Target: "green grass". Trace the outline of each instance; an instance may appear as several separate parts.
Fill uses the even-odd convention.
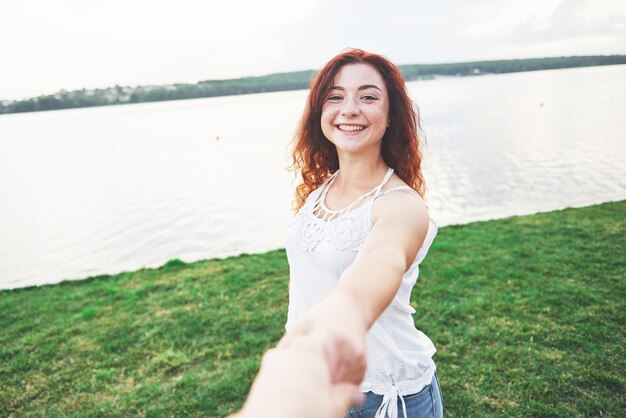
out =
[[[412,298],[417,326],[429,335],[438,349],[437,362],[447,416],[565,416],[622,416],[626,410],[625,387],[626,262],[626,201],[583,208],[442,228],[422,267],[421,276]],[[260,355],[281,337],[286,316],[288,271],[284,250],[257,255],[248,255],[186,264],[174,259],[164,267],[47,286],[0,292],[0,416],[223,416],[240,407],[258,367]]]

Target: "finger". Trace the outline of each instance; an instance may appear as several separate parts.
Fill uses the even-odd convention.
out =
[[[356,347],[349,339],[341,335],[333,335],[330,346],[326,345],[327,351],[327,357],[330,367],[333,382],[337,382],[342,381],[356,384],[360,384],[365,373],[366,363],[366,357],[364,352]]]
[[[337,376],[341,380],[357,384],[361,383],[364,377],[366,369],[366,358],[365,354],[361,353],[351,353],[352,356],[349,361],[345,366],[343,370],[341,375]]]
[[[358,386],[350,383],[340,383],[333,386],[331,392],[331,403],[333,406],[333,416],[344,417],[346,410],[359,405],[364,401],[364,394],[361,393]]]
[[[333,383],[336,382],[335,376],[340,375],[343,371],[343,363],[340,350],[337,349],[336,344],[336,338],[334,333],[314,330],[310,335],[311,339],[316,341],[319,343]]]
[[[365,400],[365,394],[361,391],[359,387],[358,386],[353,389],[353,391],[351,403],[350,407],[355,407],[361,405]]]

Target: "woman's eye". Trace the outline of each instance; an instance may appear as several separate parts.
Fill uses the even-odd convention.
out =
[[[341,96],[335,95],[330,96],[327,100],[332,101],[341,100]]]
[[[368,95],[364,96],[362,98],[367,101],[378,100],[378,98],[374,96]]]

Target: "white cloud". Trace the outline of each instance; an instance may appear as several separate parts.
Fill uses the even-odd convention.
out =
[[[347,1],[315,0],[296,1],[284,0],[214,2],[183,0],[175,2],[160,0],[112,0],[97,3],[74,0],[22,0],[5,4],[0,19],[0,49],[3,58],[0,67],[0,99],[27,97],[67,89],[103,87],[119,84],[159,84],[317,68],[345,47],[359,47],[383,54],[399,64],[563,55],[626,53],[626,3],[622,0],[547,0],[505,1],[477,0],[470,2],[451,1],[351,0]]]
[[[565,0],[559,6],[549,17],[533,15],[526,21],[515,28],[507,39],[513,43],[529,44],[534,43],[549,43],[556,40],[564,40],[578,38],[591,37],[596,40],[614,36],[622,38],[626,37],[626,12],[623,7],[619,8],[610,7],[610,2],[594,2],[582,0]]]

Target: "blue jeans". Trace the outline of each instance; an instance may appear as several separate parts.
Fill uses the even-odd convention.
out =
[[[403,417],[402,401],[399,398],[397,402],[398,418],[420,418],[424,417],[435,418],[443,418],[443,402],[438,379],[435,371],[432,382],[416,394],[410,394],[403,397],[405,403],[408,417]],[[374,418],[375,415],[383,400],[383,396],[370,392],[365,392],[365,400],[363,404],[348,411],[346,418]]]

